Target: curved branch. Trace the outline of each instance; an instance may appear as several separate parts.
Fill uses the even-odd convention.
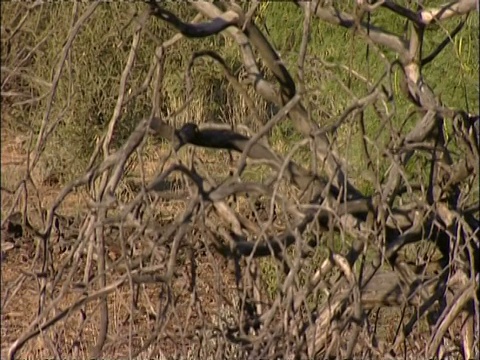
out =
[[[408,44],[404,39],[397,35],[389,32],[381,28],[364,23],[360,23],[361,28],[364,32],[375,44],[384,46],[394,51],[399,54],[401,58],[408,56]],[[339,25],[345,28],[357,30],[356,29],[357,24],[353,16],[344,12],[338,11],[332,7],[329,8],[318,6],[316,10],[312,13],[317,18],[334,25]],[[308,7],[308,3],[303,1],[294,0],[295,3],[302,8]]]
[[[259,69],[255,59],[255,55],[249,41],[248,37],[240,30],[241,24],[238,24],[239,27],[230,27],[226,29],[227,33],[238,43],[243,58],[243,62],[247,71],[248,77],[256,92],[257,92],[268,101],[279,105],[281,102],[276,90],[272,84],[264,79],[263,75]],[[204,1],[194,1],[190,0],[191,5],[201,13],[206,16],[212,19],[222,16],[221,10],[212,3]]]
[[[390,0],[385,0],[381,6],[388,9],[401,16],[419,25],[421,24],[421,20],[417,12],[413,11]]]
[[[418,25],[429,25],[435,22],[445,20],[455,16],[459,16],[467,14],[474,10],[477,6],[478,1],[474,0],[462,0],[454,1],[440,7],[424,9],[417,12],[395,3],[394,1],[388,0],[384,0],[382,6],[411,21]]]
[[[155,0],[150,0],[149,3],[151,9],[149,13],[171,24],[183,35],[192,38],[202,38],[217,34],[229,27],[236,24],[237,16],[234,12],[227,12],[207,23],[192,24],[183,22],[175,15],[171,12],[160,7]]]
[[[281,102],[275,101],[279,105],[284,105],[294,97],[296,93],[295,84],[290,74],[269,42],[253,22],[250,21],[243,24],[247,37],[258,50],[262,58],[274,75],[281,86]],[[340,189],[346,186],[346,192],[345,196],[350,199],[363,197],[360,191],[353,186],[348,180],[345,174],[344,163],[333,151],[327,138],[325,135],[315,135],[314,138],[316,145],[317,156],[321,161],[326,163],[326,170],[328,174],[333,180],[333,184]],[[309,119],[308,113],[300,101],[290,112],[290,117],[296,130],[300,132],[304,137],[309,138],[314,134],[318,134],[319,127],[317,123]],[[204,1],[194,2],[201,12],[210,17],[217,16],[215,5]],[[241,12],[241,10],[238,6],[234,8],[239,14],[239,27],[245,19]]]
[[[455,16],[459,16],[467,14],[474,10],[478,7],[478,0],[457,0],[459,1],[454,1],[442,6],[437,8],[433,8],[425,9],[419,12],[419,17],[422,24],[427,25],[433,22],[445,20]]]
[[[467,15],[457,26],[438,46],[432,53],[425,58],[421,60],[421,65],[424,66],[428,64],[436,58],[447,45],[451,43],[453,39],[463,28],[466,23],[468,17],[468,13]]]
[[[171,142],[176,150],[187,144],[210,148],[230,150],[242,153],[243,151],[248,150],[247,156],[252,159],[265,162],[278,171],[282,168],[284,160],[265,146],[258,143],[249,146],[250,138],[230,130],[209,128],[205,128],[199,129],[197,125],[193,123],[188,123],[178,130],[171,126],[165,123],[160,118],[153,118],[150,124],[150,130],[156,135]],[[313,185],[314,191],[322,192],[325,188],[327,184],[326,180],[312,174],[292,161],[289,161],[285,171],[286,176],[299,188],[304,191]],[[331,196],[337,197],[339,191],[334,186],[330,186]]]

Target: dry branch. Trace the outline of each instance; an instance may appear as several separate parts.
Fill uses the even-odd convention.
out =
[[[411,351],[409,340],[425,343],[416,355],[434,357],[444,353],[451,328],[460,324],[463,356],[477,356],[480,249],[479,206],[472,206],[472,184],[479,171],[479,118],[444,105],[423,77],[422,68],[443,50],[445,41],[428,57],[422,55],[425,28],[434,23],[472,12],[476,2],[459,0],[438,8],[411,10],[392,1],[356,2],[354,16],[322,2],[293,1],[304,14],[301,48],[297,63],[300,84],[296,83],[279,54],[255,22],[256,2],[246,14],[236,3],[190,1],[186,6],[201,13],[188,23],[152,0],[148,14],[166,22],[179,32],[168,41],[158,41],[144,81],[127,93],[143,34],[148,33],[146,17],[133,30],[130,50],[119,80],[117,100],[103,138],[97,143],[87,169],[59,192],[43,220],[43,232],[28,222],[26,205],[21,221],[3,221],[2,235],[12,236],[18,226],[39,242],[31,267],[2,300],[2,307],[11,306],[21,286],[31,278],[39,282],[40,310],[9,347],[8,357],[12,360],[31,339],[41,336],[54,356],[63,357],[52,340],[75,315],[82,316],[75,337],[85,336],[85,328],[95,325],[96,337],[85,349],[91,357],[101,357],[109,348],[128,343],[128,356],[133,357],[148,349],[151,356],[158,347],[186,357],[259,358],[390,357]],[[361,79],[368,87],[360,97],[342,82],[351,100],[332,124],[323,124],[308,113],[306,75],[311,25],[315,19],[350,29],[378,51],[387,66],[384,74],[374,81],[344,65],[323,66],[322,71],[337,67]],[[245,100],[261,128],[249,137],[237,129],[193,120],[178,127],[170,125],[176,115],[188,108],[193,98],[194,68],[202,56],[219,63],[226,79]],[[207,50],[193,51],[186,66],[186,101],[168,118],[162,117],[161,101],[168,48],[182,37],[203,38],[221,33],[228,34],[239,47],[249,83],[240,83],[219,51]],[[50,110],[65,60],[76,35],[96,8],[90,5],[71,30],[52,84],[51,94],[29,172],[34,168],[57,121],[50,123]],[[395,65],[403,73],[403,95],[415,105],[414,124],[409,132],[395,128],[390,102],[395,96],[388,81]],[[112,147],[114,133],[121,123],[123,111],[152,87],[152,115],[140,121],[118,150]],[[352,165],[341,155],[339,135],[343,129],[361,143],[363,160],[368,168],[364,179],[352,179]],[[408,34],[401,36],[364,22],[364,15],[386,9],[408,20]],[[88,191],[86,205],[79,224],[60,225],[59,210],[68,196],[80,188]],[[272,149],[267,141],[272,129],[288,120],[302,137],[286,155]],[[162,156],[156,173],[149,179],[143,165],[149,135],[168,142],[173,150]],[[227,150],[230,156],[230,174],[214,174],[197,149]],[[119,192],[131,164],[137,160],[142,167],[140,183],[126,198]],[[380,309],[396,313],[383,321],[384,329],[393,318],[398,329],[389,339],[371,324],[374,312]],[[263,123],[246,86],[279,109],[271,119]],[[382,132],[387,132],[387,142],[366,130],[367,110],[372,108]],[[247,170],[258,164],[266,165],[266,177],[245,180]],[[116,304],[125,311],[126,319],[112,321],[112,296],[120,298]],[[182,196],[176,196],[166,185],[174,177],[181,178]],[[310,168],[292,157],[301,148],[315,164]],[[407,168],[413,161],[425,167],[418,175]],[[15,191],[16,202],[26,190],[26,179]],[[445,122],[452,122],[451,140],[446,140]],[[370,196],[359,190],[363,181],[371,185]],[[383,52],[391,51],[399,59],[390,63]],[[165,208],[175,206],[174,214],[165,219]],[[267,81],[258,61],[262,62],[272,81]],[[413,247],[413,262],[404,259]],[[456,162],[458,148],[466,156]],[[39,272],[36,267],[37,259],[43,260]],[[463,21],[451,36],[462,30]],[[385,172],[378,163],[390,166]],[[360,132],[351,131],[359,123]],[[210,21],[199,22],[202,15]],[[420,332],[427,325],[428,334]]]

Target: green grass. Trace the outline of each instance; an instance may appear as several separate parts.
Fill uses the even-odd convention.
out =
[[[131,20],[133,14],[139,14],[145,9],[141,3],[112,3],[99,6],[92,17],[82,29],[75,40],[59,83],[53,103],[51,119],[59,119],[60,123],[47,145],[46,165],[63,173],[65,181],[84,168],[97,139],[103,134],[112,114],[118,92],[118,82],[129,52],[135,25]],[[386,70],[385,63],[375,51],[358,36],[353,36],[351,32],[313,19],[311,26],[312,34],[308,51],[306,74],[308,92],[305,101],[314,119],[323,125],[333,121],[351,102],[350,95],[340,83],[344,83],[355,96],[362,97],[368,92],[365,82],[357,79],[346,69],[325,67],[318,63],[318,59],[347,66],[375,83]],[[41,40],[45,39],[11,84],[20,92],[43,98],[33,104],[12,106],[11,112],[14,118],[20,118],[20,130],[31,128],[38,132],[47,104],[47,93],[60,58],[61,51],[73,22],[86,9],[87,5],[79,3],[75,19],[72,13],[75,8],[71,2],[39,7],[29,15],[23,28],[2,51],[2,63],[12,69],[19,58]],[[464,29],[433,63],[425,67],[425,78],[448,106],[473,111],[478,108],[478,44],[477,39],[478,17],[470,16]],[[209,59],[202,59],[194,68],[194,98],[187,111],[175,120],[179,124],[189,121],[204,122],[217,121],[252,124],[250,113],[240,105],[241,99],[226,81],[219,66]],[[216,49],[236,71],[241,63],[237,46],[222,46],[229,43],[222,34],[206,39],[183,39],[167,51],[161,107],[166,115],[178,109],[186,99],[184,71],[192,53],[202,49]],[[272,3],[263,4],[257,20],[282,56],[293,76],[298,75],[296,62],[302,36],[303,14],[292,3]],[[133,70],[126,89],[135,89],[142,83],[150,65],[155,46],[171,37],[175,32],[172,27],[156,19],[149,18],[148,32],[142,35]],[[150,92],[146,92],[125,108],[115,133],[115,145],[121,144],[140,118],[149,114],[151,110]],[[371,16],[372,23],[399,34],[403,34],[403,20],[396,19],[389,11],[382,9]],[[398,127],[412,107],[398,89],[399,74],[395,73],[392,78],[395,95],[396,113],[393,120]],[[426,31],[424,53],[428,54],[457,24],[450,20],[434,31]],[[300,139],[288,121],[284,121],[273,133],[273,142],[286,142],[285,149]],[[15,27],[14,18],[24,10],[17,3],[7,3],[2,8],[4,26],[11,29]],[[169,8],[186,21],[194,17],[194,12],[185,5],[175,6],[168,4]],[[371,111],[366,110],[367,132],[372,136],[378,132],[379,126]],[[351,162],[364,166],[358,149],[361,144],[353,142],[349,154]],[[352,125],[348,124],[338,131],[345,140],[350,129]],[[256,95],[255,100],[267,118],[269,113]],[[395,55],[385,50],[388,59],[393,60]],[[64,151],[66,142],[70,145],[68,151]],[[323,113],[331,114],[331,119],[326,118]]]

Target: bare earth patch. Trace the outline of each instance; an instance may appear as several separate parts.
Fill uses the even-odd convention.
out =
[[[233,266],[218,254],[212,254],[201,245],[201,235],[196,234],[192,241],[199,241],[198,254],[185,254],[178,259],[173,282],[170,286],[151,284],[131,287],[127,282],[108,296],[110,327],[107,344],[104,350],[104,358],[128,358],[130,348],[134,352],[144,347],[156,326],[160,326],[157,320],[158,311],[164,311],[165,320],[161,323],[162,329],[160,338],[155,340],[153,345],[148,346],[149,353],[170,357],[176,352],[195,351],[191,342],[180,340],[194,328],[201,329],[205,323],[220,323],[218,316],[224,316],[225,300],[232,306],[233,299],[224,299],[221,294],[227,294],[235,288]],[[36,256],[39,247],[39,239],[24,229],[23,234],[15,239],[8,229],[2,229],[2,243],[14,244],[12,248],[2,253],[1,292],[2,310],[1,314],[2,358],[6,358],[9,347],[30,325],[37,318],[41,289],[41,256]],[[52,329],[29,341],[16,357],[28,359],[47,358],[57,355],[61,357],[87,358],[89,349],[94,345],[98,330],[99,313],[96,301],[92,301],[82,311],[69,314]],[[27,155],[18,139],[10,138],[8,133],[2,132],[2,184],[11,189],[24,175]],[[81,299],[84,293],[71,284],[82,283],[84,258],[71,278],[67,280],[68,270],[57,282],[56,290],[46,287],[52,301],[58,294],[65,280],[68,287],[67,292],[51,310],[51,315],[55,316]],[[40,200],[43,208],[48,208],[60,191],[60,187],[43,185],[30,193],[29,205]],[[62,206],[59,213],[66,217],[74,217],[83,201],[85,195],[79,194],[70,197]],[[182,201],[174,200],[163,203],[160,209],[165,222],[172,222],[176,214],[183,209]],[[13,203],[13,195],[5,194],[2,198],[2,215],[6,216]],[[68,255],[68,251],[63,253],[53,253],[52,263],[58,268],[62,266]],[[121,247],[113,242],[107,251],[112,261],[121,256]],[[41,225],[42,221],[36,212],[32,210],[27,217],[32,224]],[[155,160],[146,166],[145,174],[150,178],[155,172]],[[110,274],[110,281],[114,281],[119,274],[115,271]],[[205,160],[206,166],[214,166],[214,159]],[[49,272],[50,279],[56,273]],[[64,232],[73,230],[65,227]]]

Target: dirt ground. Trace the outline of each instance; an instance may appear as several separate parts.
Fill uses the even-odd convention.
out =
[[[155,314],[163,308],[167,309],[160,338],[149,349],[151,354],[160,359],[183,351],[190,346],[183,336],[206,323],[213,323],[220,310],[233,299],[223,299],[220,294],[228,294],[231,287],[235,287],[234,267],[219,256],[210,252],[199,246],[195,253],[180,254],[174,278],[170,287],[159,284],[132,286],[127,282],[108,296],[110,327],[102,358],[125,358],[129,356],[129,348],[134,352],[142,347],[158,325]],[[41,288],[41,262],[35,257],[39,240],[24,230],[20,236],[4,228],[2,232],[1,287],[1,357],[6,359],[8,350],[14,341],[25,332],[36,318],[38,313]],[[99,320],[98,302],[92,301],[86,306],[68,315],[47,331],[29,340],[15,358],[27,359],[52,358],[86,358],[97,337]],[[24,174],[27,156],[23,149],[27,138],[15,137],[2,128],[1,154],[2,178],[2,224],[14,203],[14,196],[3,189],[13,190]],[[39,181],[35,188],[29,184],[27,199],[29,210],[28,220],[34,225],[41,225],[40,215],[32,209],[41,202],[41,206],[47,210],[62,187]],[[81,298],[82,292],[70,287],[60,301],[52,307],[49,318],[59,314]],[[70,197],[58,212],[65,216],[74,216],[84,201],[79,193]],[[65,273],[56,288],[47,290],[47,303],[54,300],[67,276]],[[170,204],[165,207],[174,214],[183,207],[179,204]],[[83,271],[81,265],[74,276],[74,281],[82,279]],[[107,275],[107,282],[113,282],[120,275],[113,273]],[[53,263],[61,263],[66,255],[56,254]],[[21,198],[14,210],[19,211],[25,203],[25,198]],[[189,291],[194,282],[195,292]],[[138,301],[133,300],[138,295]],[[192,279],[192,272],[196,278]]]
[[[234,264],[205,246],[208,241],[198,229],[191,229],[185,236],[188,242],[195,245],[179,251],[173,279],[168,286],[161,283],[150,283],[136,286],[127,281],[108,295],[109,321],[109,330],[102,358],[126,358],[143,348],[147,349],[138,359],[168,359],[187,354],[187,358],[203,358],[198,350],[209,346],[205,337],[204,329],[216,329],[230,317],[239,316],[231,311],[236,307],[237,297]],[[15,204],[14,187],[24,176],[27,156],[24,150],[28,138],[13,136],[2,128],[1,138],[2,212],[1,297],[1,358],[7,358],[7,351],[15,341],[27,331],[37,317],[40,306],[42,279],[38,239],[24,228],[21,235],[6,226],[5,217]],[[28,340],[17,354],[18,359],[70,358],[81,359],[88,358],[98,336],[100,320],[99,301],[93,300],[85,306],[80,306],[46,331]],[[83,298],[85,293],[75,285],[81,283],[86,259],[82,259],[68,282],[68,270],[62,275],[54,288],[47,288],[46,304],[54,303],[48,315],[49,319],[54,318]],[[30,183],[27,188],[28,220],[36,227],[42,228],[40,213],[36,210],[39,206],[48,209],[61,189],[59,185],[41,181],[43,173],[39,172],[34,177],[35,187]],[[380,312],[371,314],[372,325],[378,315],[381,320],[377,334],[392,342],[402,315],[401,309],[385,308]],[[78,192],[69,197],[57,212],[67,218],[75,217],[85,204],[85,194]],[[168,225],[185,207],[185,200],[172,200],[163,202],[160,209],[162,222]],[[414,342],[406,344],[410,352],[420,351],[428,339],[428,330],[424,328]],[[203,164],[213,173],[229,172],[228,160],[219,165],[206,157]],[[107,254],[114,261],[118,253],[118,236],[112,235],[111,241],[107,243]],[[57,271],[65,262],[68,252],[53,253],[53,263]],[[156,170],[159,154],[149,159],[147,176],[151,176]],[[117,271],[107,272],[107,285],[116,282],[121,276]],[[22,210],[25,203],[25,197],[20,197],[14,211]],[[48,280],[53,280],[54,272],[47,272]],[[61,290],[65,295],[57,301]],[[221,354],[227,354],[227,350],[223,348]]]

